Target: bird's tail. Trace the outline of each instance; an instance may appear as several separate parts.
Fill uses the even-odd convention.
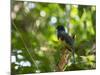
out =
[[[72,64],[75,64],[75,49],[72,49]]]

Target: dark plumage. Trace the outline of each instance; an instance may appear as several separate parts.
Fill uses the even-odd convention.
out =
[[[57,26],[56,30],[57,28],[57,33],[58,41],[60,38],[61,41],[65,41],[66,43],[66,45],[70,52],[71,50],[73,57],[73,63],[75,63],[74,52],[74,48],[73,47],[74,43],[74,39],[70,36],[69,37],[68,33],[66,33],[64,26]]]
[[[69,34],[65,32],[64,26],[57,26],[57,35],[58,39],[59,39],[66,42],[66,43],[72,47],[73,47],[74,40],[71,36],[67,35]]]

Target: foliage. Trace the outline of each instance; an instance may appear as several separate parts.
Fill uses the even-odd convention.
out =
[[[70,5],[51,3],[40,3],[28,2],[24,2],[12,1],[11,6],[11,30],[11,61],[12,59],[11,65],[11,69],[12,75],[24,73],[30,73],[49,72],[55,72],[56,66],[56,65],[59,61],[62,45],[58,40],[56,34],[56,26],[59,25],[64,25],[69,34],[73,35],[74,34],[76,35],[75,44],[75,57],[76,63],[73,65],[70,58],[69,62],[66,66],[66,71],[77,70],[82,70],[95,69],[96,67],[95,51],[96,39],[95,40],[96,32],[96,22],[95,24],[96,16],[96,8],[95,6],[77,5]]]

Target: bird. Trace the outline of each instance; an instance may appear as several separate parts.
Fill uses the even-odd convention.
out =
[[[64,26],[62,25],[60,25],[56,27],[57,31],[57,36],[58,40],[64,41],[69,51],[72,52],[73,59],[72,63],[75,63],[75,59],[74,52],[75,54],[74,45],[74,38],[71,37],[65,30]]]

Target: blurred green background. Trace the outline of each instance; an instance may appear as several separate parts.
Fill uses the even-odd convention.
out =
[[[82,70],[86,70],[95,69],[96,67],[96,6],[76,5],[70,5],[51,3],[40,3],[28,2],[24,2],[12,1],[11,4],[11,73],[12,75],[26,73],[26,74],[31,73],[53,72],[55,72],[56,68],[56,65],[59,61],[62,44],[60,44],[57,38],[56,31],[56,26],[59,25],[63,25],[66,29],[66,31],[70,34],[74,34],[76,35],[75,44],[75,58],[76,62],[75,65],[70,64],[73,62],[69,61],[65,70],[66,71]]]

